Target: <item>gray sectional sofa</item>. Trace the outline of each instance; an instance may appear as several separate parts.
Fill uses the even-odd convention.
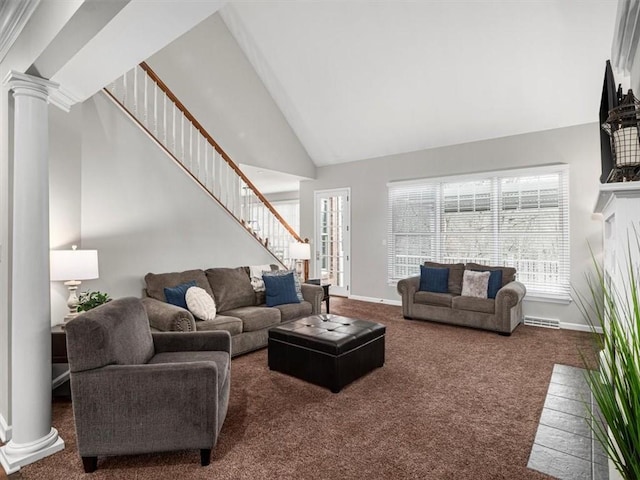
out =
[[[490,267],[473,263],[441,264],[433,262],[425,262],[426,267],[449,268],[448,293],[438,293],[419,290],[420,276],[411,277],[398,282],[397,291],[401,295],[403,315],[406,319],[428,320],[494,331],[509,336],[522,320],[522,301],[526,293],[526,288],[522,283],[515,280],[516,269],[508,267]],[[502,285],[494,298],[478,298],[461,295],[464,269],[476,271],[502,270]]]
[[[232,348],[232,355],[235,356],[265,347],[268,341],[268,328],[281,323],[320,313],[321,303],[324,294],[322,286],[302,284],[301,289],[304,300],[300,302],[268,307],[264,305],[264,292],[255,292],[249,276],[249,266],[235,268],[210,268],[206,270],[197,269],[179,272],[157,274],[149,273],[145,276],[146,288],[146,297],[142,299],[152,329],[156,331],[197,331],[226,330],[231,334]],[[195,318],[190,311],[166,302],[164,287],[170,288],[193,281],[215,299],[217,314],[213,320],[202,320]]]

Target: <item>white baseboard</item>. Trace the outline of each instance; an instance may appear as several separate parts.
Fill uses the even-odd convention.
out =
[[[357,295],[349,295],[349,299],[357,300],[362,301],[373,303],[379,303],[397,306],[401,306],[402,304],[400,300],[396,300],[384,299],[369,297]]]
[[[560,322],[560,329],[564,329],[571,330],[586,332],[592,332],[592,328],[588,325],[582,324],[569,323],[565,322]],[[596,332],[601,334],[602,332],[602,328],[600,327],[596,327]]]
[[[4,443],[8,442],[11,438],[11,434],[12,430],[11,426],[9,426],[4,417],[1,413],[0,416],[0,440]]]

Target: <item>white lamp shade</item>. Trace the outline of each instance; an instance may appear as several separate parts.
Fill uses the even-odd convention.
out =
[[[98,261],[97,250],[52,250],[50,253],[50,269],[51,281],[89,280],[99,278]]]
[[[289,250],[289,257],[292,259],[305,260],[309,260],[311,257],[310,244],[306,243],[299,243],[290,243]]]

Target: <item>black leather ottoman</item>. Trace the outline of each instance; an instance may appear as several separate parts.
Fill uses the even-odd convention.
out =
[[[377,367],[383,366],[385,358],[385,326],[374,322],[349,318],[330,314],[324,314],[307,317],[274,327],[269,330],[268,347],[268,364],[270,369],[290,375],[330,389],[333,393],[338,393],[343,387]]]

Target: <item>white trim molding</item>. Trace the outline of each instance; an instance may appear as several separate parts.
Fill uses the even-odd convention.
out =
[[[23,73],[17,72],[12,70],[8,72],[2,83],[12,88],[21,86],[26,88],[39,89],[46,93],[46,97],[47,102],[61,109],[66,112],[70,111],[71,106],[78,102],[79,98],[67,90],[61,88],[59,84],[55,82]]]
[[[640,14],[640,0],[619,0],[611,54],[612,66],[625,74],[630,74],[635,59],[638,42],[638,37],[640,34],[640,26],[638,22],[638,18]]]
[[[10,49],[20,34],[40,2],[40,0],[5,0],[1,3],[0,10],[0,62],[4,59]]]
[[[0,414],[0,441],[4,443],[8,442],[11,438],[12,429],[11,427],[7,422],[2,414]]]
[[[372,303],[377,303],[397,306],[401,306],[402,304],[400,300],[383,299],[371,297],[356,295],[349,295],[348,299],[350,299]]]
[[[593,332],[591,326],[583,324],[572,323],[564,322],[560,322],[560,329],[571,330],[585,332]],[[595,327],[595,332],[600,334],[603,333],[601,327]]]

